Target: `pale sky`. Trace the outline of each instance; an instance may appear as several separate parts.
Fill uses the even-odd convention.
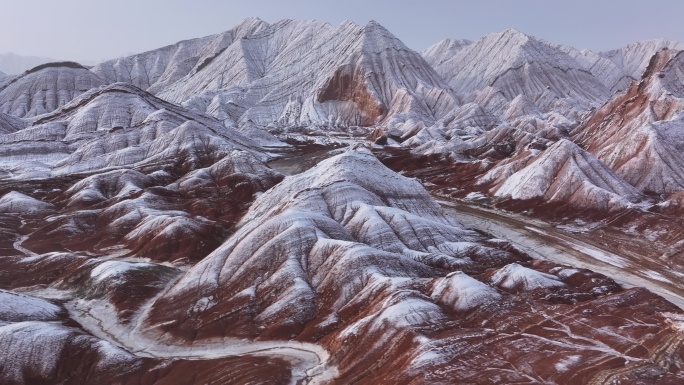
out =
[[[411,48],[420,51],[444,38],[464,38],[473,40],[491,32],[498,32],[511,27],[551,42],[600,51],[619,47],[633,41],[657,38],[668,38],[684,42],[684,1],[678,0],[490,0],[459,1],[455,0],[270,0],[0,0],[3,19],[0,23],[0,53],[13,52],[22,55],[45,56],[57,59],[94,62],[157,48],[181,40],[209,35],[230,29],[246,17],[256,16],[270,23],[282,19],[317,19],[336,25],[347,19],[362,24],[374,19],[387,28]]]

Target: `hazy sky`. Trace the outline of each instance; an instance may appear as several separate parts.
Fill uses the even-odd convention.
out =
[[[95,62],[128,54],[141,52],[189,38],[205,36],[229,29],[247,17],[256,16],[270,23],[284,18],[301,19],[318,19],[337,25],[347,19],[360,23],[376,20],[390,30],[410,47],[419,51],[446,37],[475,39],[489,32],[497,32],[511,27],[552,42],[596,50],[613,49],[633,41],[662,37],[684,41],[684,0],[562,0],[499,0],[495,1],[477,0],[464,1],[450,0],[297,0],[286,1],[241,0],[0,0],[3,20],[0,24],[0,53],[13,52],[19,54]]]

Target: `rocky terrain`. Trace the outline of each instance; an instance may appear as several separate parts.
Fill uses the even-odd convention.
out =
[[[378,23],[333,25],[312,21],[247,19],[231,30],[87,67],[71,62],[41,64],[18,75],[0,75],[0,346],[0,383],[9,384],[497,384],[680,384],[684,354],[684,221],[684,141],[684,56],[681,43],[663,40],[639,42],[608,52],[593,52],[554,44],[512,29],[471,40],[446,39],[417,54]]]
[[[77,63],[69,62],[43,64],[5,81],[0,90],[0,112],[19,117],[32,117],[54,111],[81,94],[89,90],[105,84],[102,80],[86,68]]]

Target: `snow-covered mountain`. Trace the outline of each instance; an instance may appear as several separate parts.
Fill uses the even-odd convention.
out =
[[[467,46],[473,43],[469,40],[445,39],[429,47],[420,54],[425,58],[425,59],[433,68],[437,68],[441,66],[446,66],[445,62],[453,60],[457,53]]]
[[[268,24],[256,18],[250,18],[242,22],[239,26],[220,34],[184,41],[154,50],[132,56],[119,58],[101,63],[92,68],[93,72],[110,83],[119,82],[126,82],[156,94],[174,82],[206,65],[233,43],[247,37],[264,28]]]
[[[448,87],[420,55],[411,50],[384,28],[373,21],[363,27],[347,21],[338,27],[316,21],[298,21],[286,20],[272,24],[256,19],[247,19],[237,27],[222,34],[185,42],[135,56],[101,64],[93,68],[94,72],[109,81],[127,81],[147,89],[163,98],[216,116],[230,126],[250,120],[263,126],[273,123],[330,126],[370,125],[405,120],[413,116],[430,122],[442,116],[457,105],[457,100]]]
[[[511,101],[522,94],[544,111],[563,110],[568,113],[574,108],[582,110],[601,102],[610,95],[609,90],[582,65],[565,52],[552,44],[524,34],[514,29],[510,29],[503,32],[490,34],[470,44],[458,47],[453,56],[447,60],[434,61],[436,70],[466,102],[475,101],[484,90],[491,94],[490,88],[501,94],[504,100]],[[431,55],[429,49],[425,55]],[[487,103],[486,99],[479,104]],[[502,112],[494,110],[489,112]]]
[[[679,42],[660,39],[636,42],[621,48],[605,52],[594,52],[587,50],[578,50],[572,47],[560,46],[559,48],[566,52],[587,68],[597,79],[605,84],[612,93],[626,90],[632,81],[640,79],[652,56],[662,49],[667,48],[681,50],[684,46]]]
[[[622,68],[625,74],[635,80],[639,80],[646,69],[652,57],[659,51],[665,48],[676,50],[680,50],[684,49],[684,44],[676,41],[661,39],[650,40],[635,42],[614,50],[600,53],[600,55],[607,58],[613,62],[619,67]]]
[[[418,183],[400,176],[387,169],[369,152],[348,152],[325,161],[307,172],[289,178],[257,199],[239,225],[240,230],[213,253],[191,270],[155,302],[146,322],[151,325],[162,324],[164,329],[185,336],[199,332],[207,338],[220,331],[217,325],[205,321],[239,306],[244,310],[223,318],[223,322],[233,324],[235,337],[262,335],[291,339],[305,329],[320,329],[340,322],[337,313],[362,293],[368,282],[392,277],[425,278],[433,276],[430,266],[446,269],[464,268],[475,259],[497,254],[504,261],[514,258],[505,252],[485,247],[473,249],[467,259],[459,248],[483,240],[477,233],[462,229],[450,221]],[[315,293],[328,293],[327,301]],[[415,238],[415,231],[421,231],[421,236]]]
[[[424,126],[402,145],[421,155],[448,154],[451,158],[471,164],[463,170],[469,175],[463,186],[488,188],[488,194],[497,197],[607,210],[611,207],[626,207],[642,198],[629,185],[644,193],[668,194],[684,190],[684,158],[680,159],[682,153],[680,118],[683,78],[677,42],[661,40],[638,42],[610,52],[599,53],[551,44],[512,29],[500,33],[490,34],[472,43],[446,40],[427,50],[424,54],[464,101],[469,102],[453,111],[431,127]],[[495,119],[485,117],[486,112],[495,115]]]

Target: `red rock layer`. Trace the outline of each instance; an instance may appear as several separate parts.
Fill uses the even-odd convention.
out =
[[[352,69],[348,66],[336,70],[332,77],[328,81],[325,86],[317,95],[317,102],[322,103],[329,101],[351,101],[356,105],[360,112],[361,116],[359,121],[359,125],[364,126],[370,126],[376,123],[380,117],[384,116],[387,112],[387,108],[381,103],[368,91],[366,83],[366,74],[358,69]]]

